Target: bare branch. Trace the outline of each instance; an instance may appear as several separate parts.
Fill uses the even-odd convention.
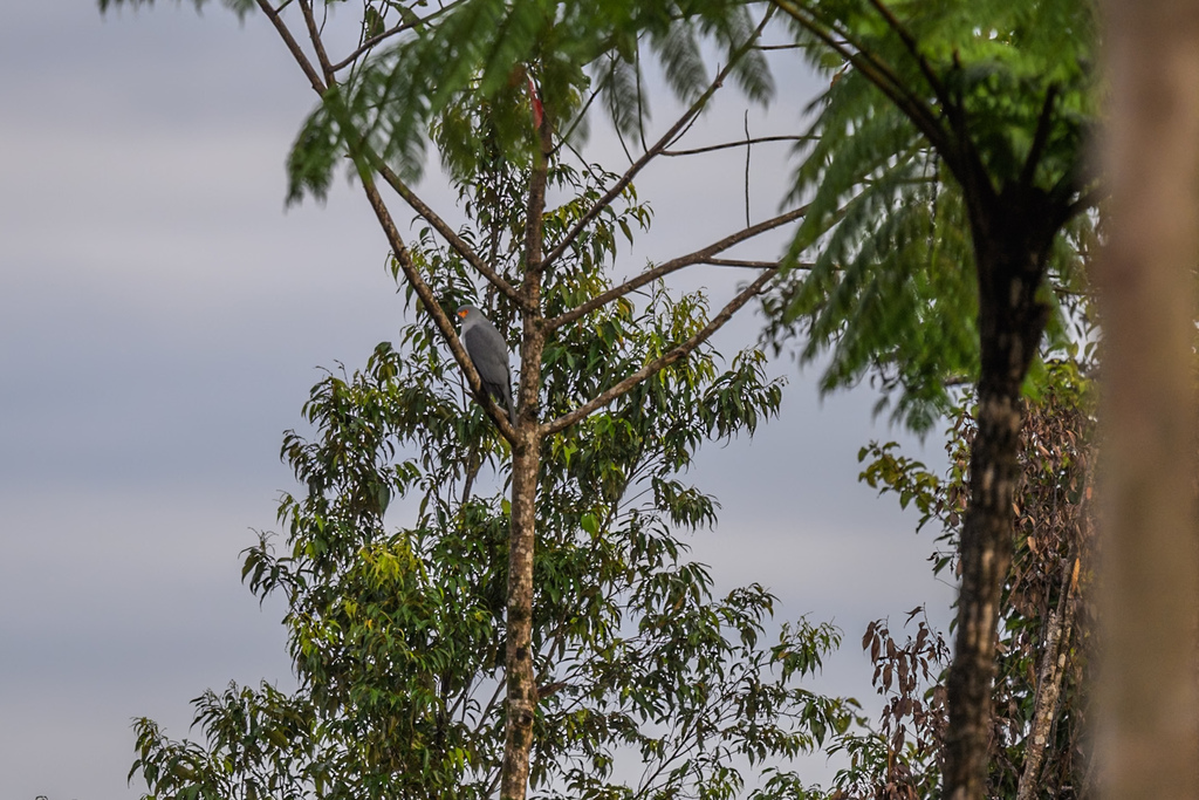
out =
[[[698,263],[713,266],[744,268],[747,269],[767,269],[778,268],[781,264],[777,261],[759,261],[753,260],[721,259],[711,258]]]
[[[816,140],[819,136],[807,135],[773,135],[722,143],[696,148],[677,150],[663,150],[660,155],[667,157],[677,157],[701,154],[726,149],[743,147],[749,144],[790,141],[794,142]]]
[[[280,13],[273,8],[267,0],[257,0],[259,7],[272,23],[309,81],[311,86],[317,94],[323,96],[327,90],[327,86],[302,49],[282,19]]]
[[[330,66],[334,72],[338,72],[353,64],[363,55],[385,40],[405,31],[414,28],[417,23],[410,23],[402,22],[380,33],[367,39],[360,45],[341,60]]]
[[[563,326],[612,301],[670,273],[692,265],[711,263],[716,255],[740,243],[802,217],[807,210],[806,205],[732,234],[702,249],[666,262],[598,295],[590,300],[561,315],[545,322],[547,332]]]
[[[456,0],[432,12],[427,16],[410,23],[401,22],[394,26],[364,41],[353,51],[340,61],[331,65],[332,72],[338,72],[353,64],[356,60],[382,42],[400,33],[414,29],[420,25],[427,23],[444,14],[463,2],[463,0]]]
[[[575,117],[574,121],[569,124],[561,135],[559,147],[568,146],[568,143],[575,130],[582,124],[591,106],[600,93],[601,89],[599,85],[602,81],[596,81],[596,86],[590,93],[587,99],[583,104]]]
[[[425,203],[421,199],[418,195],[375,154],[371,153],[372,166],[389,186],[423,219],[427,221],[446,241],[450,246],[457,253],[503,294],[519,306],[521,305],[519,293],[505,278],[488,265],[452,227]]]
[[[662,356],[652,361],[585,404],[558,418],[542,425],[542,433],[548,436],[573,425],[625,394],[654,373],[669,366],[687,356],[721,327],[747,302],[758,293],[778,272],[777,268],[766,271],[735,297],[700,331]]]
[[[300,5],[311,42],[324,75],[326,85],[332,86],[337,82],[332,69],[325,49],[321,32],[316,23],[312,8],[311,0],[300,0]]]
[[[628,168],[610,189],[583,215],[544,259],[544,266],[548,266],[558,259],[590,223],[618,197],[644,167],[671,144],[676,138],[698,115],[721,86],[735,64],[750,50],[753,43],[760,35],[769,15],[767,15],[744,44],[732,54],[729,64],[720,70],[710,85],[667,131],[662,137]]]
[[[747,227],[751,225],[750,192],[751,155],[752,149],[752,138],[750,134],[748,119],[748,108],[746,110],[743,117],[745,137],[745,150],[744,190],[745,212],[745,223]]]

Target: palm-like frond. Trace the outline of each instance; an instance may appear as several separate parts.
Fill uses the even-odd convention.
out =
[[[789,250],[789,262],[811,266],[806,272],[795,268],[771,302],[774,341],[799,332],[807,337],[799,352],[802,361],[829,358],[822,380],[824,390],[855,383],[870,373],[893,395],[895,415],[917,428],[928,427],[951,384],[978,377],[977,290],[971,202],[1007,203],[1009,195],[1040,196],[1065,209],[1081,190],[1081,140],[1094,108],[1086,59],[1091,18],[1089,4],[1076,0],[1012,3],[993,0],[880,3],[873,0],[777,1],[794,24],[796,38],[831,84],[811,107],[816,116],[799,155],[791,201],[810,200],[809,211]],[[1091,227],[1091,217],[1079,214],[1059,231],[1048,254],[1050,283],[1078,281],[1078,242]]]
[[[289,159],[292,201],[309,192],[319,197],[327,190],[337,152],[350,154],[362,170],[371,158],[380,158],[408,181],[418,177],[423,166],[428,130],[440,126],[445,133],[460,130],[441,118],[466,104],[488,106],[494,137],[511,160],[520,164],[535,142],[529,93],[531,81],[555,129],[580,134],[586,127],[574,124],[596,82],[605,102],[601,104],[620,133],[631,133],[645,113],[641,74],[642,55],[660,61],[669,86],[686,102],[700,96],[711,80],[703,56],[703,42],[715,42],[728,60],[738,52],[731,75],[750,98],[766,99],[774,89],[762,53],[743,49],[756,27],[747,5],[731,0],[692,2],[646,3],[629,0],[564,4],[551,0],[462,0],[431,23],[416,26],[405,35],[364,55],[338,90],[329,92],[309,117]],[[468,167],[477,142],[469,136],[456,141],[444,136],[438,143],[451,169]]]

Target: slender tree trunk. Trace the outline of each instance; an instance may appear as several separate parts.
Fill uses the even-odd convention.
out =
[[[1195,511],[1196,445],[1194,366],[1195,272],[1199,252],[1199,4],[1177,0],[1107,1],[1106,72],[1111,98],[1101,158],[1111,194],[1109,241],[1095,269],[1105,341],[1101,406],[1100,523],[1101,660],[1098,673],[1099,719],[1094,751],[1101,795],[1111,798],[1199,798],[1199,706],[1196,701],[1196,615],[1199,611],[1199,593]]]
[[[1033,800],[1040,795],[1040,771],[1058,710],[1062,686],[1066,672],[1067,659],[1077,614],[1077,594],[1080,562],[1078,558],[1071,558],[1063,566],[1063,584],[1058,607],[1050,612],[1045,639],[1045,650],[1038,668],[1034,710],[1023,769],[1018,783],[1016,800]]]
[[[540,146],[530,180],[525,234],[526,260],[524,281],[521,288],[522,322],[521,372],[518,393],[517,441],[513,445],[506,636],[506,671],[507,693],[506,735],[500,787],[500,800],[525,800],[528,784],[534,720],[538,698],[532,656],[533,579],[535,542],[536,501],[542,436],[538,407],[541,383],[541,362],[545,344],[544,321],[539,310],[543,262],[543,216],[549,157],[552,150],[552,133],[548,118],[543,118],[538,130]]]
[[[1047,311],[1035,298],[1044,270],[1045,237],[1029,236],[1028,213],[1022,218],[993,211],[974,215],[974,236],[979,285],[979,325],[981,365],[978,393],[977,432],[972,445],[969,482],[970,496],[961,534],[961,577],[954,659],[947,678],[948,722],[943,796],[949,800],[979,800],[984,797],[987,780],[998,620],[1002,586],[1011,565],[1014,518],[1013,503],[1021,474],[1017,458],[1022,417],[1021,387],[1045,326]]]
[[[522,425],[513,452],[511,527],[509,542],[509,570],[506,633],[507,637],[506,658],[507,701],[506,736],[501,785],[501,800],[523,800],[527,790],[532,742],[532,730],[537,699],[531,647],[534,548],[535,540],[535,501],[539,463],[539,438],[533,425]]]

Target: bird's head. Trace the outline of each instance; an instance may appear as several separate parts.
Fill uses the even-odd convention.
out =
[[[462,305],[457,309],[456,314],[458,317],[464,321],[471,315],[478,315],[482,313],[476,307],[469,305]]]

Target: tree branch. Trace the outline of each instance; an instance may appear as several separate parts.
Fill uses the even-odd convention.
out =
[[[724,81],[738,61],[750,50],[753,43],[760,35],[770,15],[766,16],[746,42],[732,54],[728,65],[720,70],[710,85],[667,131],[662,137],[628,168],[609,190],[583,215],[544,259],[545,268],[556,261],[596,217],[617,198],[645,166],[675,141],[677,136],[695,119]]]
[[[398,264],[448,345],[454,358],[466,376],[469,386],[476,397],[487,402],[481,403],[503,436],[510,442],[514,442],[516,433],[508,418],[506,411],[502,411],[486,392],[479,375],[464,348],[452,324],[434,295],[432,289],[421,276],[370,174],[363,174],[362,185],[369,202],[382,228]]]
[[[664,150],[659,154],[665,157],[680,157],[701,154],[721,150],[741,147],[751,144],[788,141],[808,141],[817,139],[820,137],[808,135],[772,135],[752,138],[695,148],[679,150]]]
[[[751,225],[751,211],[750,204],[751,198],[750,187],[751,165],[752,139],[750,135],[748,119],[748,109],[744,112],[745,152],[744,190],[745,212],[745,223],[747,227]]]
[[[921,72],[941,104],[947,108],[950,104],[950,99],[943,85],[924,56],[920,51],[916,39],[881,0],[870,0],[871,4],[876,8],[899,37],[908,51],[916,61]]]
[[[559,146],[567,146],[570,139],[574,132],[584,120],[591,106],[600,93],[601,89],[598,84],[591,92],[586,100],[580,108],[574,119],[566,128],[560,137],[561,144]],[[597,84],[602,82],[596,81]],[[614,65],[611,69],[615,69]]]
[[[753,297],[779,272],[776,268],[766,271],[735,297],[700,331],[688,339],[578,408],[543,425],[542,430],[544,435],[554,434],[582,420],[596,410],[605,406],[629,391],[651,375],[680,360],[688,355],[728,321],[734,313]]]
[[[313,90],[319,95],[323,96],[327,90],[327,86],[282,19],[280,13],[273,8],[267,0],[257,0],[258,5],[274,26],[303,72],[308,79]]]
[[[371,159],[372,166],[389,186],[423,219],[429,223],[446,242],[490,283],[519,307],[522,305],[519,293],[505,278],[488,265],[452,227],[417,196],[408,185],[386,165],[378,155],[372,152],[367,155]]]
[[[628,293],[655,280],[680,269],[697,264],[713,263],[714,256],[746,240],[800,218],[808,210],[806,205],[732,234],[702,249],[666,262],[598,295],[567,312],[545,322],[547,332],[555,330]],[[768,265],[766,269],[773,269],[778,265]],[[749,262],[740,262],[738,266],[745,266]],[[722,265],[733,266],[731,261]]]
[[[1046,647],[1039,665],[1033,715],[1023,769],[1018,782],[1016,800],[1031,800],[1041,792],[1038,780],[1051,729],[1056,717],[1066,664],[1067,653],[1075,619],[1080,560],[1076,556],[1064,565],[1062,586],[1058,608],[1049,618],[1046,635]]]
[[[464,0],[457,0],[444,5],[423,18],[411,23],[402,22],[364,41],[344,58],[331,66],[332,72],[338,72],[351,65],[360,57],[388,38],[431,21],[444,14],[461,4]]]
[[[1022,185],[1031,186],[1035,172],[1048,141],[1052,118],[1053,109],[1059,88],[1057,83],[1053,83],[1048,87],[1038,120],[1032,144],[1020,175],[1020,181]]]
[[[698,263],[705,265],[725,267],[731,267],[749,269],[770,269],[780,267],[779,261],[765,261],[734,259],[723,259],[711,258]],[[810,269],[810,264],[805,266]]]
[[[1096,186],[1079,193],[1079,198],[1066,207],[1062,215],[1064,222],[1085,211],[1098,205],[1105,195],[1105,191],[1100,186]]]
[[[337,82],[325,49],[321,33],[316,23],[312,8],[311,0],[300,0],[301,11],[308,31],[309,37],[324,75],[326,86],[332,86]]]
[[[931,108],[905,87],[893,71],[871,54],[869,50],[858,43],[845,31],[836,31],[845,41],[840,41],[814,17],[789,0],[771,0],[775,5],[824,43],[828,47],[849,62],[907,116],[938,152],[951,164],[956,160],[956,152],[952,146],[952,141],[938,122]]]

